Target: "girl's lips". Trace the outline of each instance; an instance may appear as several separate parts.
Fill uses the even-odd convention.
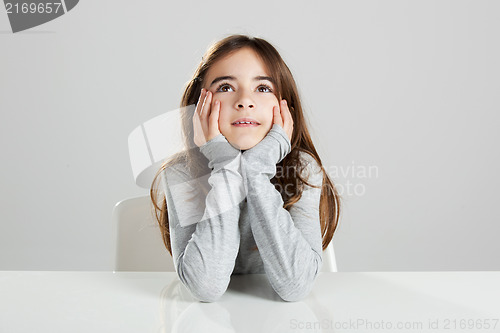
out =
[[[258,124],[251,124],[242,123],[238,124],[233,124],[233,126],[240,127],[256,127],[260,125]]]

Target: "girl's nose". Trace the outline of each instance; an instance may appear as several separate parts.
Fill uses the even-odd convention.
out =
[[[254,102],[250,97],[249,95],[242,93],[236,101],[236,105],[237,109],[243,109],[247,108],[251,109],[255,107],[255,103]]]
[[[238,110],[251,109],[255,108],[255,103],[253,99],[252,98],[252,94],[248,91],[244,89],[241,89],[238,93],[235,103]]]
[[[244,109],[245,107],[250,108],[250,109],[254,107],[253,103],[243,104],[239,103],[238,105],[238,109]]]

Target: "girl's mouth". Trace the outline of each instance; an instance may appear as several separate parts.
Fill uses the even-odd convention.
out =
[[[259,126],[259,124],[252,122],[235,122],[237,123],[233,123],[232,125],[238,127],[255,127]]]

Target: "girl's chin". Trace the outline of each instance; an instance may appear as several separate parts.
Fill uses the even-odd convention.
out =
[[[250,149],[259,143],[265,137],[265,133],[259,132],[254,132],[238,129],[235,131],[225,131],[224,128],[221,132],[232,146],[240,150],[246,150]]]
[[[256,145],[259,141],[255,140],[251,140],[251,142],[250,142],[247,140],[231,140],[233,141],[228,140],[231,145],[237,149],[242,150],[242,151],[250,149]]]

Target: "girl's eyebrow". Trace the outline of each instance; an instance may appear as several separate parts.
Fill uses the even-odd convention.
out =
[[[218,77],[213,80],[210,85],[209,88],[213,86],[216,83],[223,80],[235,80],[237,79],[233,76],[220,76],[222,77]],[[257,81],[266,80],[274,84],[275,86],[275,81],[273,78],[266,76],[256,76],[255,78],[254,76],[254,81]]]

